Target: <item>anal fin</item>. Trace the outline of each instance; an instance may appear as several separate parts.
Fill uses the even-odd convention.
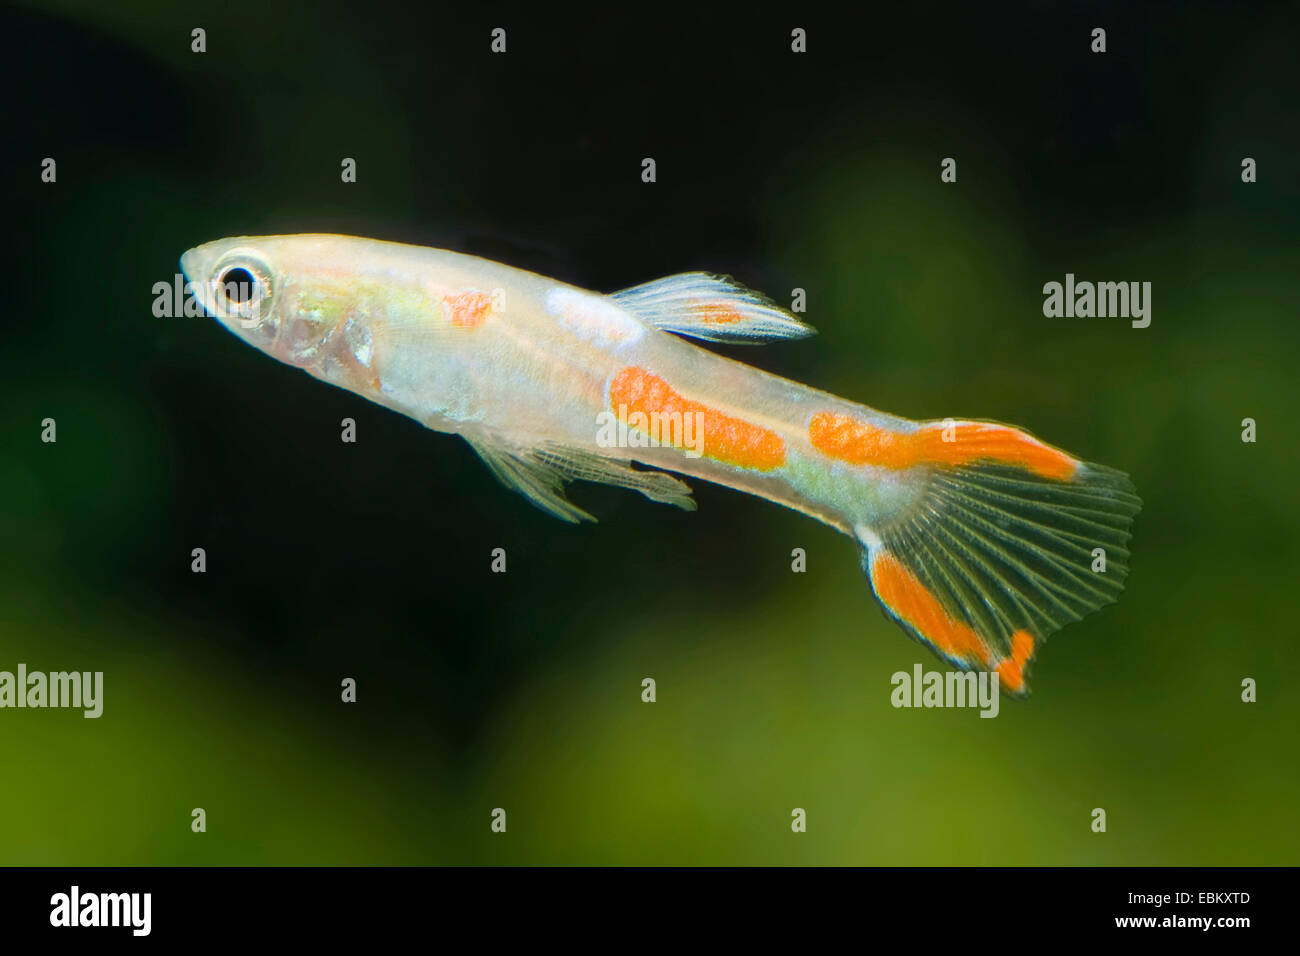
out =
[[[489,437],[480,436],[467,441],[501,483],[518,492],[543,511],[567,522],[596,521],[594,516],[570,502],[565,494],[565,487],[569,481],[581,480],[612,485],[636,491],[656,502],[675,505],[686,510],[695,510],[696,503],[687,484],[664,472],[634,469],[629,462],[558,444],[550,443],[529,447],[501,444]]]

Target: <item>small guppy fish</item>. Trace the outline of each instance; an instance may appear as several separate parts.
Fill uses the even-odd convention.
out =
[[[1026,666],[1047,635],[1116,599],[1127,576],[1129,527],[1141,504],[1125,474],[1075,458],[1013,427],[971,420],[920,422],[888,415],[715,354],[691,342],[757,343],[808,336],[814,330],[770,300],[722,276],[696,272],[671,276],[605,296],[481,258],[430,248],[336,235],[229,237],[186,251],[181,266],[205,309],[239,337],[281,361],[470,443],[496,477],[549,513],[567,521],[594,520],[565,497],[565,484],[578,479],[632,488],[653,500],[693,510],[689,486],[661,470],[637,469],[632,462],[704,479],[796,509],[854,538],[879,601],[904,628],[956,668],[995,672],[1003,689],[1024,694]]]

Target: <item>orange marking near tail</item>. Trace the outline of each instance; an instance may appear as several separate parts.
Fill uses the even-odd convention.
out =
[[[444,303],[445,312],[454,326],[462,328],[474,328],[486,321],[492,309],[492,299],[489,294],[474,290],[468,290],[445,298]]]
[[[687,399],[673,389],[665,380],[642,368],[627,366],[616,373],[610,384],[610,405],[617,415],[624,416],[638,411],[647,414],[656,413],[661,416],[679,414],[684,416],[701,413],[703,425],[702,455],[726,463],[761,471],[769,471],[782,465],[785,460],[786,449],[784,440],[775,432],[742,419],[724,414],[703,404]]]
[[[977,633],[965,624],[950,617],[937,599],[898,561],[883,551],[875,557],[871,566],[871,578],[877,594],[881,600],[894,614],[907,623],[949,657],[988,667],[990,650]]]
[[[1023,686],[1023,667],[1033,653],[1034,639],[1027,631],[1021,630],[1012,634],[1012,657],[1000,660],[996,667],[1000,683],[1012,691],[1019,692]]]
[[[814,447],[831,457],[854,464],[903,469],[918,464],[962,465],[981,460],[991,460],[1019,466],[1049,479],[1066,480],[1073,476],[1079,463],[1076,459],[1012,427],[983,423],[936,423],[924,426],[915,432],[907,433],[881,428],[840,413],[822,412],[812,416],[809,428],[809,440]]]
[[[871,577],[878,596],[889,609],[947,656],[986,668],[992,666],[998,675],[1000,684],[1013,692],[1019,692],[1024,687],[1023,668],[1033,653],[1035,642],[1033,636],[1026,630],[1016,631],[1011,638],[1011,656],[993,662],[989,647],[974,629],[950,616],[935,597],[896,559],[882,552],[872,562]]]

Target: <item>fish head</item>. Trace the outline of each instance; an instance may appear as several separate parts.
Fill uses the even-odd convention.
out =
[[[199,245],[183,253],[180,263],[191,290],[206,312],[241,339],[284,363],[299,367],[318,377],[351,387],[373,382],[371,331],[373,312],[369,295],[347,266],[349,248],[341,237],[304,236],[231,237]]]
[[[234,334],[261,350],[274,354],[282,324],[281,293],[284,277],[278,266],[273,250],[268,248],[266,241],[251,237],[237,237],[209,242],[188,250],[181,256],[181,266],[188,284],[188,289],[208,313]]]

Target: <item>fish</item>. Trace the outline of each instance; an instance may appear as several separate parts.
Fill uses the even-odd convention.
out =
[[[549,514],[568,522],[596,520],[567,497],[567,485],[582,480],[631,489],[654,501],[693,511],[696,502],[684,477],[704,480],[794,509],[851,537],[864,572],[886,614],[951,667],[995,675],[1001,691],[1023,697],[1031,663],[1049,635],[1118,599],[1127,577],[1132,522],[1143,504],[1126,473],[1080,459],[1013,426],[975,419],[913,420],[870,408],[723,356],[700,343],[761,344],[807,337],[815,331],[798,315],[725,275],[688,271],[604,295],[484,258],[438,249],[339,234],[225,237],[185,251],[180,265],[202,309],[245,342],[277,360],[468,443],[498,480]]]

